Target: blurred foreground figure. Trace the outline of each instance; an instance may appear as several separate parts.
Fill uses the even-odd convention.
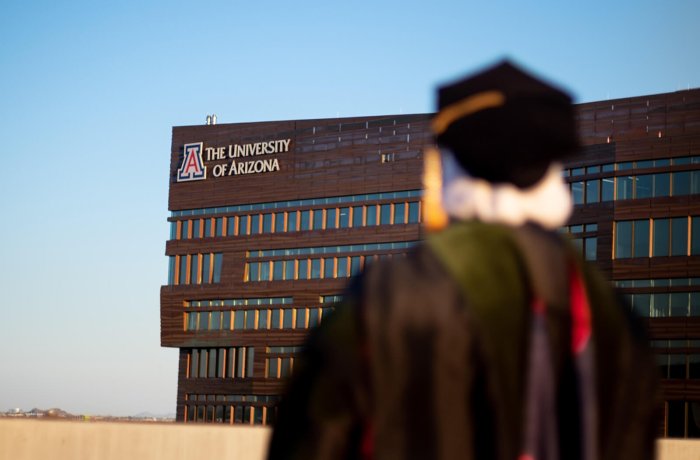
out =
[[[312,333],[281,405],[270,448],[269,459],[469,459],[534,460],[653,459],[657,378],[644,335],[602,277],[582,261],[578,252],[554,231],[567,222],[572,204],[558,161],[578,148],[573,109],[569,96],[506,62],[439,90],[439,108],[432,125],[441,154],[427,164],[426,183],[434,185],[436,163],[443,183],[436,197],[428,186],[423,217],[428,225],[439,226],[433,203],[440,200],[451,222],[441,231],[432,234],[404,258],[374,264],[353,282],[333,315]]]

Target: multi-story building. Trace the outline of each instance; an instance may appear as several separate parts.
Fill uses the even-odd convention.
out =
[[[169,283],[161,289],[161,345],[180,348],[177,406],[178,421],[262,424],[274,423],[274,407],[308,329],[321,322],[341,293],[349,277],[377,258],[398,257],[421,238],[421,177],[423,148],[433,144],[429,128],[430,114],[192,126],[173,128],[169,201],[171,234],[165,250],[169,260]],[[577,106],[583,151],[567,163],[566,175],[576,204],[570,223],[566,228],[587,259],[594,261],[631,301],[631,309],[646,319],[663,378],[665,417],[660,433],[669,436],[700,437],[700,89],[673,93],[583,104]]]

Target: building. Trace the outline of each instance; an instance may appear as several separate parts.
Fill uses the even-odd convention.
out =
[[[308,329],[322,321],[351,275],[378,258],[399,256],[421,238],[421,190],[422,150],[433,143],[429,128],[430,114],[175,127],[173,131],[169,202],[171,234],[165,250],[169,260],[169,283],[161,288],[161,345],[179,348],[177,420],[258,424],[274,424],[275,404]],[[577,109],[584,150],[565,165],[576,206],[572,219],[566,228],[587,259],[592,260],[631,299],[631,308],[646,319],[664,378],[665,418],[659,433],[675,437],[700,437],[700,89],[665,94],[583,104]]]

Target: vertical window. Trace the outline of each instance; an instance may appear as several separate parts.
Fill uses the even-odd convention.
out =
[[[227,222],[227,236],[233,236],[235,233],[235,217],[228,217]]]
[[[284,266],[284,262],[279,260],[273,262],[273,275],[272,279],[275,280],[282,280],[283,278],[284,270],[283,264]]]
[[[210,330],[220,330],[221,328],[221,312],[217,311],[216,311],[211,312],[210,326]]]
[[[203,331],[209,330],[209,324],[210,312],[199,312],[198,330]]]
[[[285,329],[291,329],[293,326],[293,309],[285,309],[281,311],[283,312],[282,324],[282,328]]]
[[[260,262],[260,281],[269,281],[270,279],[270,266],[269,262],[265,261],[264,262]]]
[[[174,240],[177,239],[177,222],[170,222],[170,240]]]
[[[653,256],[668,256],[670,246],[669,219],[654,219]]]
[[[246,360],[247,366],[246,373],[246,377],[253,377],[254,375],[254,356],[255,354],[254,347],[246,347]]]
[[[351,209],[353,209],[353,227],[357,228],[363,226],[363,207],[361,206],[355,206]]]
[[[326,210],[326,226],[325,224],[326,229],[332,229],[336,228],[336,219],[337,211],[335,208],[331,208]]]
[[[420,213],[419,202],[410,202],[408,205],[408,223],[418,223],[420,220]]]
[[[366,206],[366,225],[369,226],[373,226],[377,225],[377,206],[375,205],[370,205]]]
[[[633,257],[649,257],[649,231],[650,227],[648,218],[643,220],[638,220],[634,221],[633,233],[634,247]]]
[[[689,310],[689,292],[683,293],[670,293],[670,317],[687,317]]]
[[[211,255],[208,253],[202,255],[202,283],[211,283],[211,278],[210,274],[211,272]]]
[[[620,200],[633,199],[633,176],[621,176],[616,178],[616,199]]]
[[[238,223],[238,235],[248,235],[248,224],[249,216],[245,215],[243,216],[239,216]]]
[[[310,278],[313,279],[319,279],[321,276],[321,260],[319,259],[312,259],[311,262],[311,274]]]
[[[185,255],[181,255],[180,257],[179,255],[180,263],[179,284],[187,284],[187,258],[189,258]]]
[[[688,237],[687,218],[685,217],[671,219],[671,256],[687,255],[687,239]]]
[[[275,232],[277,233],[284,232],[285,230],[285,220],[284,213],[282,212],[277,212],[279,213],[275,213]]]
[[[334,275],[334,258],[325,258],[324,261],[324,278],[328,279],[336,277]]]
[[[340,278],[344,278],[348,276],[348,258],[346,257],[341,257],[337,258],[337,277]]]
[[[584,254],[585,260],[591,261],[595,261],[597,258],[597,237],[593,237],[589,238],[584,238]]]
[[[383,225],[389,225],[391,222],[391,204],[382,204],[380,207],[380,224]]]
[[[295,261],[293,260],[286,260],[288,261],[284,261],[284,279],[287,280],[293,280],[294,278],[294,273]]]
[[[670,173],[661,173],[657,174],[654,174],[654,197],[664,197],[670,195]]]
[[[569,185],[571,185],[571,192],[574,205],[584,204],[584,181],[579,181],[577,182],[573,182]]]
[[[259,234],[260,232],[260,217],[259,213],[254,215],[250,216],[250,234],[252,235]]]
[[[212,378],[216,377],[217,361],[217,350],[212,348],[213,349],[209,349],[209,356],[208,373],[207,377]]]
[[[188,239],[189,237],[189,221],[185,220],[184,220],[182,221],[181,222],[181,239]]]
[[[639,199],[644,198],[648,198],[652,197],[653,187],[653,175],[639,175],[641,176],[636,176],[635,197]]]
[[[339,211],[339,228],[348,228],[349,226],[350,212],[350,208],[346,207],[344,208],[340,208]]]
[[[176,261],[176,257],[174,256],[169,256],[168,267],[168,285],[174,285],[175,283]]]
[[[203,238],[207,238],[212,236],[212,227],[211,223],[212,219],[208,218],[204,220],[204,233]]]
[[[199,374],[198,373],[199,359],[198,361],[199,355],[199,351],[196,349],[192,349],[190,355],[190,359],[189,378],[197,378]]]
[[[231,311],[226,311],[222,312],[222,330],[230,330],[231,328]]]
[[[199,259],[199,255],[195,254],[190,257],[190,284],[201,284],[201,281],[198,276]]]
[[[673,196],[689,195],[690,193],[691,185],[690,172],[686,171],[684,172],[678,172],[672,173],[673,191]]]
[[[268,358],[266,363],[267,367],[267,377],[270,378],[279,378],[279,371],[278,367],[279,362],[279,358]]]
[[[259,281],[259,267],[260,263],[258,262],[248,263],[248,281]]]
[[[263,224],[263,228],[262,232],[265,233],[271,233],[272,231],[272,213],[268,213],[263,215],[263,220],[262,218]]]
[[[601,183],[602,193],[602,202],[614,200],[614,178],[604,178]]]
[[[280,318],[281,313],[281,309],[273,309],[271,312],[271,323],[270,328],[272,329],[276,329],[281,328],[281,322],[280,324],[281,316]]]
[[[351,257],[351,275],[355,275],[359,273],[361,269],[360,260],[360,256],[355,256]]]
[[[229,347],[226,354],[227,355],[226,376],[228,378],[233,378],[235,375],[234,368],[235,370],[235,363],[236,359],[235,352],[235,348]]]
[[[615,229],[616,227],[615,242],[615,258],[627,258],[632,257],[632,221],[622,221],[620,222],[616,222]]]
[[[287,220],[288,218],[287,227],[287,231],[289,232],[293,232],[297,231],[297,211],[294,211],[287,213]]]
[[[269,310],[265,309],[258,311],[258,329],[268,329],[268,316]]]
[[[204,378],[207,376],[207,354],[205,349],[201,349],[200,352],[199,362],[200,364],[199,373],[199,377]]]
[[[700,217],[692,217],[691,222],[691,247],[690,249],[691,255],[696,255],[700,254]]]
[[[323,228],[323,210],[321,209],[317,209],[313,210],[313,229],[315,230],[319,230]]]
[[[307,318],[306,309],[304,308],[298,308],[300,309],[296,309],[296,323],[295,327],[298,329],[305,329],[306,327],[306,316]]]
[[[303,280],[309,279],[308,278],[308,269],[309,263],[308,259],[301,259],[298,263],[298,279]]]
[[[214,283],[219,283],[221,279],[222,266],[223,258],[223,253],[215,253],[214,256],[214,263],[212,281]]]
[[[253,330],[256,329],[256,311],[254,310],[246,310],[246,321],[245,328],[249,330]]]
[[[690,193],[693,194],[700,194],[700,171],[691,171],[691,184]]]
[[[312,328],[318,325],[319,323],[319,309],[317,308],[312,308],[310,309],[309,310],[309,315],[308,328]]]
[[[302,211],[301,210],[300,229],[302,231],[309,230],[310,228],[310,211],[306,210]]]
[[[220,217],[215,219],[215,237],[219,237],[223,236],[223,217]]]
[[[406,222],[405,217],[405,213],[406,203],[398,203],[394,204],[394,216],[393,223],[396,224],[403,224]]]
[[[586,203],[596,203],[600,201],[600,180],[590,180],[586,182]]]

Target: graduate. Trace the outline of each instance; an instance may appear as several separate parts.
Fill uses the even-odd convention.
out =
[[[566,93],[508,62],[503,62],[438,90],[438,110],[431,123],[438,150],[425,152],[424,223],[432,232],[405,257],[375,263],[353,281],[333,314],[311,334],[280,405],[269,451],[269,459],[421,459],[536,460],[653,459],[657,409],[657,378],[646,336],[622,300],[556,229],[566,224],[573,207],[559,161],[577,152],[578,144],[573,104]]]

